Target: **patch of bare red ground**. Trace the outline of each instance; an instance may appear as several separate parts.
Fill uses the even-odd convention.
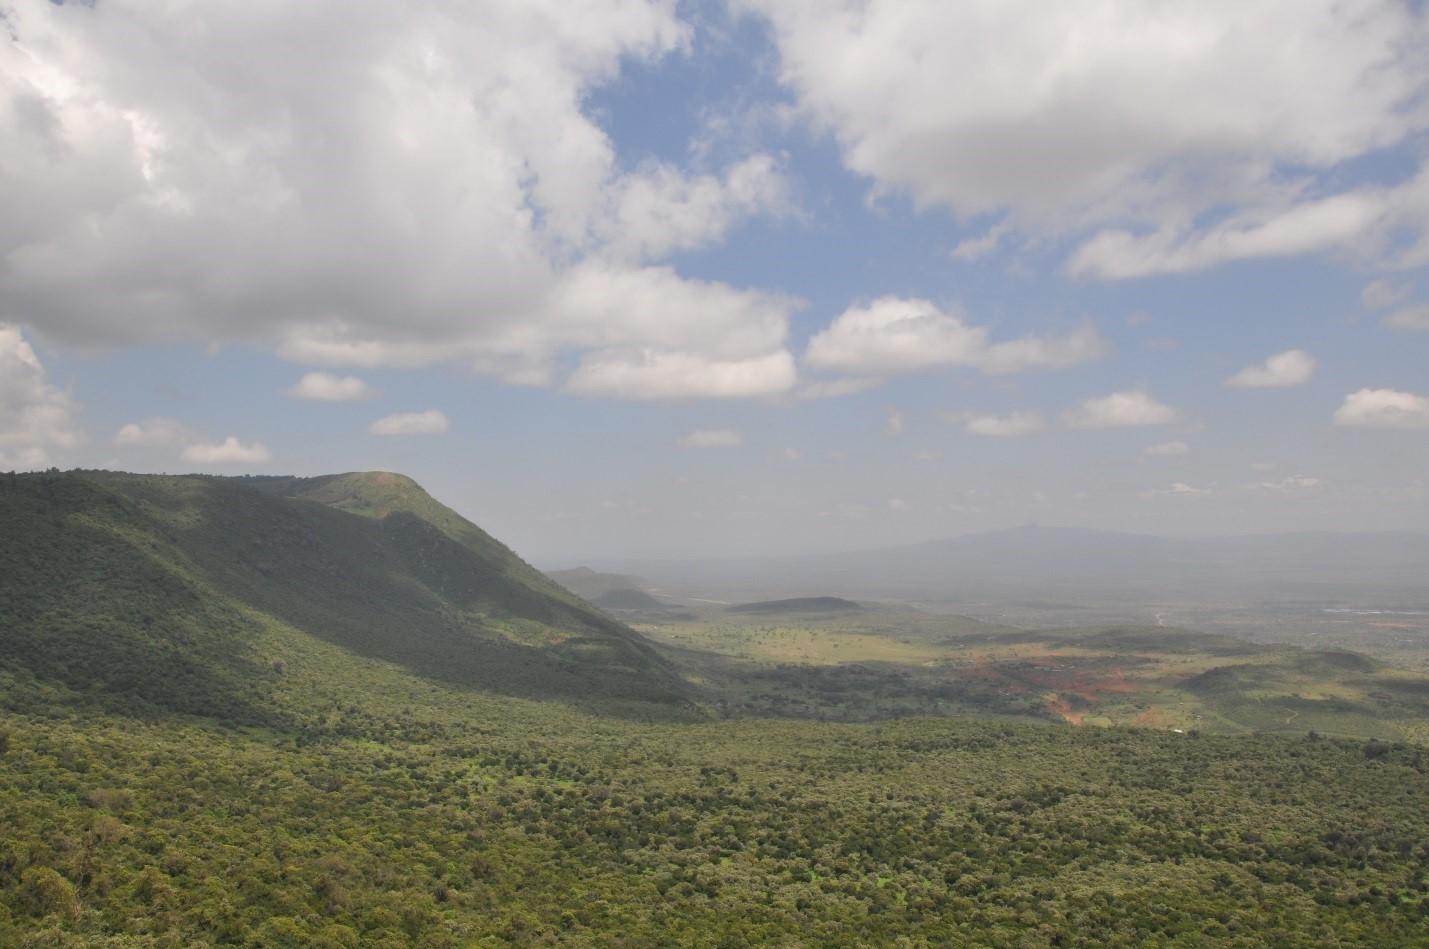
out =
[[[1136,715],[1132,720],[1132,725],[1143,727],[1164,727],[1165,723],[1164,719],[1159,708],[1152,706]]]

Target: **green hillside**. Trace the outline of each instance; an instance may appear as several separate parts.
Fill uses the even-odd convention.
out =
[[[642,637],[558,587],[489,536],[431,499],[408,479],[379,473],[302,481],[279,478],[254,491],[251,480],[79,473],[21,477],[0,494],[0,602],[7,625],[0,662],[105,699],[205,714],[219,709],[242,720],[265,718],[262,680],[274,677],[273,630],[299,631],[369,659],[394,662],[426,678],[505,694],[647,708],[642,714],[688,714],[687,687]]]

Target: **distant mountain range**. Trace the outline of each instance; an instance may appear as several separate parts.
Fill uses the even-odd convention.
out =
[[[761,596],[832,595],[941,602],[994,595],[1043,598],[1109,596],[1114,603],[1133,593],[1172,597],[1196,597],[1208,591],[1254,595],[1267,593],[1333,597],[1344,595],[1379,597],[1398,606],[1417,604],[1429,608],[1429,535],[1409,532],[1308,532],[1201,538],[1172,538],[1084,529],[1031,525],[905,546],[794,557],[735,560],[611,562],[603,567],[645,575],[659,592],[744,599]]]

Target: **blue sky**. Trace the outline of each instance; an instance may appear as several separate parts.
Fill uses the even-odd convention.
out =
[[[931,0],[523,3],[20,3],[5,8],[9,37],[0,55],[0,467],[313,474],[360,469],[401,470],[536,562],[562,567],[597,558],[800,552],[902,543],[1032,522],[1171,534],[1327,529],[1429,529],[1429,137],[1429,28],[1421,4],[1312,0],[946,4]]]

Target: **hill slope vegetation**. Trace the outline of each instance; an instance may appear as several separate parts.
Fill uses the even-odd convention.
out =
[[[222,708],[242,720],[258,715],[263,678],[273,675],[263,640],[275,627],[298,631],[370,659],[396,663],[427,678],[511,695],[635,705],[681,714],[688,706],[685,684],[642,637],[559,587],[486,534],[427,496],[410,479],[379,473],[316,479],[271,479],[254,490],[255,480],[90,473],[20,478],[0,492],[0,596],[8,626],[0,651],[0,662],[95,695],[203,714]]]

